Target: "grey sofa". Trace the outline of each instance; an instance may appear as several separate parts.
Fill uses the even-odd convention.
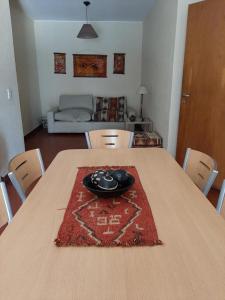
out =
[[[47,113],[48,131],[50,133],[83,133],[87,131],[98,129],[125,129],[127,117],[127,101],[125,97],[108,98],[98,97],[94,97],[91,95],[61,95],[59,99],[59,107],[56,109]],[[119,121],[107,121],[105,117],[107,109],[104,105],[107,105],[107,99],[113,99],[114,102],[118,100],[123,104],[120,107],[120,119],[118,118]],[[115,111],[110,108],[108,111],[110,116]],[[104,106],[104,110],[99,111],[99,106]],[[99,121],[99,115],[101,119]],[[121,110],[122,112],[122,118],[121,115]]]

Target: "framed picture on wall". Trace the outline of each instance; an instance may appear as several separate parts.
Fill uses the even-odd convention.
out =
[[[114,53],[114,66],[113,73],[116,74],[125,74],[125,53]]]
[[[57,74],[66,74],[66,54],[64,53],[54,53],[54,73]]]
[[[95,77],[102,78],[107,77],[107,55],[103,55],[83,54],[75,54],[73,55],[74,65],[74,77]]]

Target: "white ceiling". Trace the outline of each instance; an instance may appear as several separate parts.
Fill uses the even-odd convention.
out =
[[[145,17],[149,12],[153,3],[155,0],[92,0],[88,11],[89,19],[93,21],[143,21]],[[18,3],[26,14],[35,20],[68,20],[83,21],[85,18],[85,8],[82,0],[16,0],[20,3]]]

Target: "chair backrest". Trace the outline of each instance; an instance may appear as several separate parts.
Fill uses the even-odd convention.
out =
[[[134,133],[129,131],[112,129],[107,129],[105,130],[95,130],[88,132],[85,133],[88,146],[88,148],[96,149],[105,148],[111,149],[124,148],[128,148],[132,147]]]
[[[39,149],[35,149],[33,150],[27,151],[16,156],[10,161],[9,166],[9,171],[10,171],[8,175],[12,183],[20,197],[23,203],[25,201],[27,189],[31,186],[31,184],[43,175],[45,171],[41,154]]]
[[[4,182],[0,182],[0,227],[1,227],[7,223],[9,223],[11,222],[13,217],[10,202],[8,196],[8,195],[5,184]]]
[[[225,199],[224,201],[225,197],[225,181],[224,179],[221,189],[220,194],[218,200],[218,201],[216,209],[218,213],[222,215],[225,220]]]
[[[188,175],[189,175],[192,180],[202,191],[205,195],[207,195],[213,184],[217,175],[218,175],[217,166],[215,160],[206,154],[199,151],[198,151],[188,148],[186,152],[183,168]]]

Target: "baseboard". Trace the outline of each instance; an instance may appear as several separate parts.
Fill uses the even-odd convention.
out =
[[[25,140],[26,139],[32,136],[42,129],[42,125],[40,124],[38,125],[36,126],[38,127],[36,127],[24,136]]]

